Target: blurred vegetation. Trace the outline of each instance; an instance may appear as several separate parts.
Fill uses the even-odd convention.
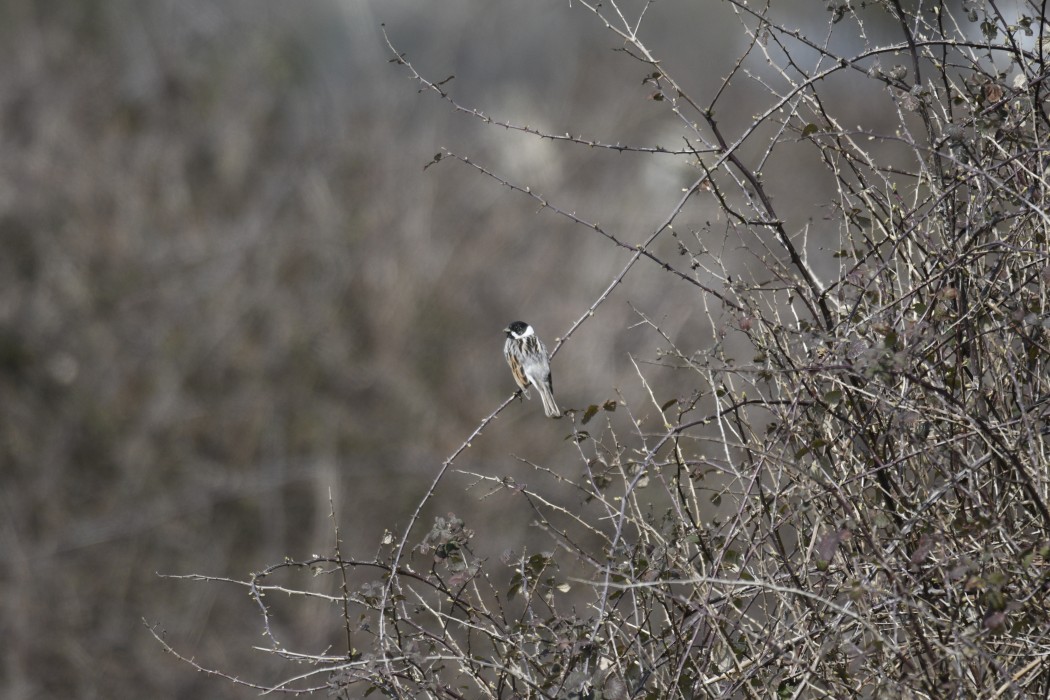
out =
[[[502,328],[514,318],[528,318],[550,339],[567,325],[613,264],[596,259],[594,242],[462,172],[421,169],[437,149],[477,137],[440,103],[420,99],[382,44],[381,21],[397,26],[402,42],[455,72],[465,88],[495,90],[493,107],[521,109],[529,90],[544,89],[552,104],[531,107],[553,123],[600,111],[595,84],[578,62],[597,55],[598,34],[581,46],[569,25],[552,35],[543,13],[459,2],[426,16],[408,2],[228,3],[101,0],[45,3],[11,0],[0,7],[0,334],[0,459],[3,465],[0,630],[8,641],[0,671],[3,697],[199,697],[201,679],[172,662],[142,627],[141,617],[160,621],[204,659],[269,664],[249,649],[259,633],[252,606],[228,607],[221,596],[156,578],[155,572],[203,571],[239,576],[276,557],[306,555],[331,543],[330,494],[345,526],[369,552],[384,529],[401,523],[448,450],[513,387],[501,356]],[[590,207],[624,215],[609,183],[634,178],[644,163],[607,174],[563,168],[549,150],[499,138],[475,151],[518,174],[592,191]],[[624,348],[616,321],[574,349],[577,372],[557,375],[564,401],[584,402],[589,392],[607,392]],[[522,443],[500,441],[540,423],[527,406],[470,454],[481,465]],[[454,489],[437,514],[469,502],[480,518],[506,507]],[[652,106],[640,99],[633,109],[604,117],[609,131],[636,123]],[[519,60],[542,30],[562,51]],[[292,622],[306,639],[330,636],[320,617]],[[508,523],[500,549],[527,534],[528,518]],[[564,430],[534,444],[540,457],[557,450]],[[242,635],[243,645],[207,635],[214,628]],[[474,42],[452,41],[473,26],[487,27]]]
[[[935,697],[1046,692],[1047,599],[1047,270],[1044,52],[1037,11],[974,3],[922,13],[891,4],[779,5],[760,17],[737,3],[546,4],[451,1],[426,11],[406,0],[296,2],[7,2],[0,14],[0,418],[1,502],[0,695],[7,697],[248,697],[309,672],[300,685],[356,698],[371,688],[390,696],[703,697],[832,694]],[[526,318],[554,348],[573,329],[553,361],[558,402],[577,414],[547,422],[535,401],[509,404],[459,453],[457,448],[514,388],[501,356],[502,326]],[[618,9],[639,22],[637,36],[611,34],[598,13],[622,30]],[[254,688],[197,673],[165,651],[171,651]],[[620,284],[599,300],[642,243],[660,231]]]

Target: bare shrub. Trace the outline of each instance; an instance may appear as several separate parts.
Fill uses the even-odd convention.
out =
[[[642,399],[614,400],[579,409],[570,417],[578,462],[573,469],[526,463],[534,482],[474,473],[477,486],[525,501],[550,542],[549,551],[511,550],[497,561],[474,555],[475,525],[462,513],[423,523],[421,513],[464,450],[513,399],[506,399],[445,462],[407,526],[385,536],[374,558],[353,560],[340,553],[272,565],[243,581],[263,618],[268,651],[293,667],[280,682],[249,681],[267,690],[403,697],[689,698],[694,697],[1005,697],[1050,692],[1050,548],[1048,287],[1050,279],[1045,39],[1040,8],[1023,4],[1011,18],[992,2],[905,9],[900,3],[828,3],[825,27],[801,32],[774,9],[729,1],[743,46],[713,93],[700,95],[640,37],[656,6],[575,1],[573,11],[589,10],[628,58],[623,84],[639,83],[680,122],[681,141],[672,147],[605,143],[584,133],[554,134],[477,111],[391,46],[395,62],[427,91],[483,124],[579,147],[676,159],[693,174],[677,201],[649,231],[631,240],[469,157],[445,150],[433,168],[459,167],[504,185],[630,256],[554,349],[558,351],[637,267],[661,270],[663,284],[692,288],[691,315],[708,321],[709,341],[681,340],[639,308],[636,321],[652,338],[650,357],[633,360]],[[346,632],[339,646],[322,652],[287,648],[272,621],[318,602]],[[734,99],[749,100],[755,117],[744,125],[722,122],[723,103]],[[795,182],[796,162],[821,163],[824,179]],[[802,192],[820,202],[806,222]]]

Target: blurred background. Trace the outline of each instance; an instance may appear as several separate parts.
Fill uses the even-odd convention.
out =
[[[211,1],[195,0],[6,0],[0,7],[0,634],[0,696],[5,698],[254,697],[257,692],[198,674],[163,651],[142,622],[157,625],[176,648],[205,665],[264,682],[278,678],[271,657],[250,648],[260,642],[260,618],[242,589],[157,576],[195,573],[241,579],[273,562],[331,551],[338,522],[346,556],[371,558],[385,529],[399,533],[443,461],[514,388],[502,356],[502,328],[511,320],[529,320],[550,346],[595,301],[630,254],[451,158],[423,170],[446,147],[635,245],[654,230],[696,175],[687,158],[621,153],[546,140],[484,124],[426,92],[392,58],[382,31],[428,79],[441,81],[459,103],[505,121],[612,143],[681,148],[683,125],[642,81],[648,73],[590,13],[570,3],[448,0],[425,8],[409,0]],[[712,325],[695,287],[672,283],[651,263],[641,263],[554,359],[555,389],[562,406],[581,408],[623,395],[647,406],[630,357],[655,361],[661,338],[638,323],[641,310],[685,348],[707,347],[730,321],[715,308]],[[729,10],[669,0],[650,7],[644,27],[669,71],[709,100],[746,43]],[[529,479],[517,456],[574,474],[581,471],[567,421],[547,421],[536,399],[509,407],[456,463],[464,470]],[[421,521],[453,511],[478,532],[479,556],[542,541],[519,503],[450,474]],[[767,173],[792,229],[821,224],[816,185],[797,175],[806,162],[770,162]],[[738,134],[765,99],[758,85],[740,84],[722,106],[724,123]],[[341,622],[321,607],[288,623],[303,642],[322,646]],[[694,200],[678,224],[720,227],[713,203]],[[687,391],[650,362],[646,368],[660,401]],[[657,252],[675,260],[676,244],[665,237]]]

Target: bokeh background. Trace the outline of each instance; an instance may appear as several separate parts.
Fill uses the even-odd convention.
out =
[[[443,461],[514,388],[501,355],[504,324],[527,319],[551,345],[595,301],[630,254],[451,158],[423,169],[445,147],[635,244],[648,236],[696,175],[687,158],[624,153],[556,142],[482,123],[420,88],[393,58],[382,31],[419,71],[444,85],[459,103],[499,119],[611,143],[681,147],[683,123],[642,84],[647,72],[590,13],[567,2],[409,1],[5,0],[0,6],[0,638],[0,696],[5,698],[254,697],[257,693],[195,672],[164,652],[143,623],[158,626],[175,647],[204,665],[263,682],[280,677],[271,657],[258,651],[261,621],[241,588],[157,576],[195,573],[241,579],[271,563],[330,550],[339,524],[346,556],[372,557],[385,530],[399,532]],[[645,402],[631,357],[644,363],[661,401],[679,391],[657,362],[660,337],[639,322],[641,310],[686,348],[710,345],[731,323],[716,309],[711,322],[694,286],[673,283],[650,263],[641,263],[554,359],[555,386],[562,405],[581,408],[621,396]],[[728,8],[668,0],[650,8],[644,28],[669,70],[705,99],[717,89],[746,42]],[[567,423],[546,421],[536,400],[507,409],[457,462],[466,471],[529,478],[518,457],[567,471],[580,470]],[[449,475],[422,519],[453,511],[478,532],[479,556],[538,541],[527,512],[460,475]],[[769,163],[767,179],[794,231],[810,223],[820,236],[820,177],[801,156]],[[743,82],[721,104],[723,123],[739,133],[766,98],[763,88]],[[306,608],[290,624],[298,640],[321,646],[342,624],[325,609]],[[697,200],[680,219],[683,228],[719,227],[717,207]],[[870,103],[846,101],[843,114],[872,112]],[[657,252],[673,259],[675,244],[667,238]],[[728,246],[725,257],[748,257]]]

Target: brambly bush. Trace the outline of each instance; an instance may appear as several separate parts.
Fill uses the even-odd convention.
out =
[[[439,468],[406,525],[391,528],[369,557],[343,555],[344,532],[328,554],[276,563],[239,582],[254,599],[280,680],[245,679],[231,669],[197,668],[269,691],[406,698],[1015,697],[1050,693],[1050,305],[1050,169],[1046,31],[1040,5],[984,2],[906,6],[899,2],[828,2],[821,22],[797,26],[791,6],[724,1],[709,11],[736,18],[738,51],[718,66],[668,65],[645,29],[662,4],[578,1],[543,13],[586,13],[607,33],[622,91],[608,96],[608,107],[646,96],[677,121],[675,143],[627,144],[595,137],[586,123],[563,135],[481,110],[457,97],[455,81],[441,80],[398,50],[397,31],[390,29],[391,69],[414,79],[423,99],[440,99],[482,131],[519,132],[562,148],[605,152],[609,169],[628,154],[689,177],[644,232],[601,223],[468,153],[444,149],[428,166],[428,177],[452,168],[570,222],[624,262],[553,347],[555,355],[602,312],[615,289],[639,269],[658,270],[663,285],[692,294],[682,313],[703,323],[707,337],[679,337],[659,318],[636,309],[636,324],[651,340],[646,357],[631,357],[634,375],[610,379],[609,398],[572,410],[566,421],[574,457],[553,465],[517,459],[518,472],[468,470],[460,457],[513,400],[504,400]],[[423,511],[441,507],[437,487],[456,471],[482,490],[524,502],[550,546],[510,548],[498,559],[475,554],[494,528],[461,512],[431,519]],[[272,620],[321,605],[341,644],[322,651],[287,647]],[[751,121],[724,120],[728,103],[749,105]],[[697,91],[691,71],[717,75],[716,89]],[[638,396],[616,395],[615,385],[640,386]]]

